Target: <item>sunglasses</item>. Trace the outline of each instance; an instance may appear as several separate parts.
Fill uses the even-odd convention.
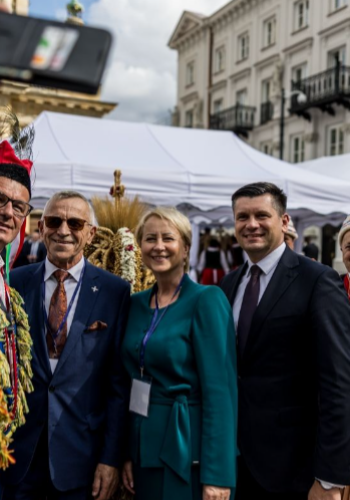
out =
[[[64,221],[66,221],[68,228],[73,231],[80,231],[84,229],[85,224],[92,226],[92,224],[88,223],[85,219],[75,218],[63,219],[57,216],[44,216],[44,221],[47,228],[52,229],[57,229],[61,226]]]

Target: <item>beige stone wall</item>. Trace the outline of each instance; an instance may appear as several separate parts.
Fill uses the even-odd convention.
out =
[[[29,0],[13,0],[13,9],[17,14],[22,15],[28,15],[29,7]]]

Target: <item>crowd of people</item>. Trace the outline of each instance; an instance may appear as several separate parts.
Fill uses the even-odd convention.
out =
[[[190,221],[174,208],[155,208],[144,214],[135,233],[144,264],[153,272],[157,283],[150,289],[130,296],[129,283],[87,262],[82,251],[96,233],[92,208],[86,198],[75,191],[55,193],[47,203],[39,224],[39,230],[28,244],[28,265],[17,267],[7,277],[0,259],[0,380],[4,394],[1,409],[8,419],[0,428],[8,448],[0,478],[1,500],[109,500],[120,482],[136,500],[283,500],[340,500],[350,482],[350,323],[349,278],[340,279],[336,271],[290,249],[297,235],[287,213],[287,199],[283,191],[273,184],[257,182],[240,188],[232,197],[236,236],[230,243],[231,263],[212,237],[200,257],[202,285],[187,276],[192,237]],[[0,252],[16,238],[31,207],[30,163],[18,157],[8,142],[0,143]],[[346,220],[338,236],[345,261],[350,271],[350,218]],[[25,328],[30,328],[31,344],[24,349],[21,341]],[[39,237],[48,255],[39,261]],[[17,411],[23,407],[25,421]],[[7,435],[12,421],[16,424]]]

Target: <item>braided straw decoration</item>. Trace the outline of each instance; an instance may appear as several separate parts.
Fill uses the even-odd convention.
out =
[[[85,247],[84,253],[89,262],[98,267],[106,270],[124,279],[130,283],[131,287],[131,293],[135,293],[151,287],[155,281],[153,274],[143,266],[140,249],[136,242],[134,235],[128,228],[121,228],[115,233],[109,229],[99,227],[91,244]]]

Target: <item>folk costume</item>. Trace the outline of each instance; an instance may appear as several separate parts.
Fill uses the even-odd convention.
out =
[[[11,249],[9,244],[6,249],[6,265],[0,256],[0,468],[5,469],[15,461],[11,447],[12,436],[17,428],[25,423],[25,415],[28,411],[26,393],[33,391],[31,363],[31,350],[32,342],[29,331],[28,319],[23,307],[23,301],[19,294],[9,286],[7,278],[11,262],[20,251],[25,229],[25,218],[18,239]],[[27,143],[26,136],[18,133],[17,137],[18,141],[15,150],[7,140],[0,143],[0,176],[13,180],[25,186],[30,195],[31,191],[30,182],[31,161],[27,159],[21,159],[27,152],[23,146]]]
[[[204,285],[218,285],[221,280],[229,271],[229,267],[224,252],[221,250],[219,242],[216,240],[212,239],[208,248],[201,253],[197,269],[201,276],[200,283]]]

